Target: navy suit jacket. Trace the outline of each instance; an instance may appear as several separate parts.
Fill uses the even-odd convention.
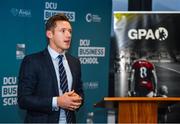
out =
[[[45,50],[38,53],[32,54],[25,57],[22,62],[21,65],[18,80],[19,78],[18,85],[18,103],[20,108],[27,110],[27,113],[25,118],[25,122],[29,122],[34,123],[32,122],[49,123],[47,122],[54,123],[58,123],[59,119],[59,116],[60,112],[58,111],[54,111],[52,108],[52,98],[59,95],[57,78],[55,72],[54,66],[49,53],[47,49],[45,49]],[[81,70],[80,63],[78,59],[66,53],[66,57],[72,74],[73,79],[72,88],[77,93],[83,98],[83,94],[81,76]],[[75,114],[73,110],[71,113],[73,118],[73,122],[76,122],[75,118]]]

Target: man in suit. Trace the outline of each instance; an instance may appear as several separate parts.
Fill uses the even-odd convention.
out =
[[[21,108],[26,110],[27,112],[25,119],[25,122],[36,123],[75,123],[76,121],[75,116],[75,112],[82,106],[83,100],[83,94],[81,76],[81,70],[80,63],[78,59],[65,52],[70,46],[71,39],[72,33],[72,28],[68,19],[64,14],[58,14],[51,17],[46,23],[46,36],[48,40],[48,45],[46,49],[40,52],[26,56],[22,61],[19,73],[18,94],[18,103]],[[63,85],[67,86],[66,92],[61,86],[61,73],[62,73],[66,76],[63,77],[65,82]],[[59,66],[60,61],[59,56],[63,56],[61,60],[63,64],[63,69],[66,69],[62,72],[60,71]]]

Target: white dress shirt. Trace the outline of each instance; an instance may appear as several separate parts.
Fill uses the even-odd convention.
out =
[[[60,87],[60,82],[59,69],[59,65],[58,67],[59,60],[58,56],[61,54],[62,56],[62,54],[64,55],[63,60],[63,65],[65,69],[67,77],[68,85],[68,90],[71,91],[72,83],[72,76],[69,65],[68,64],[65,54],[65,52],[63,53],[59,53],[54,50],[48,45],[48,50],[52,60],[55,70],[58,83],[59,94],[60,96],[62,95],[62,91]],[[60,112],[59,123],[64,124],[62,123],[66,123],[66,118],[65,111],[62,109],[59,108],[57,104],[57,97],[53,97],[52,103],[52,107],[54,111],[58,111],[60,109]]]

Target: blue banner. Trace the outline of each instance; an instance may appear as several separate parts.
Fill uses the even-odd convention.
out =
[[[85,94],[85,101],[84,105],[77,114],[77,121],[84,123],[88,121],[89,114],[92,118],[93,115],[93,121],[96,122],[106,123],[106,111],[102,109],[94,108],[93,104],[97,102],[104,97],[108,95],[108,83],[109,51],[111,20],[112,2],[108,0],[98,1],[93,0],[89,0],[85,2],[82,0],[70,1],[72,0],[50,0],[33,1],[19,0],[14,1],[8,0],[2,0],[0,3],[0,12],[1,19],[0,28],[1,26],[0,35],[1,42],[0,51],[1,60],[0,69],[0,79],[1,93],[0,114],[1,112],[0,122],[23,122],[24,116],[24,112],[18,108],[17,101],[18,73],[21,62],[25,55],[40,51],[46,47],[45,27],[44,26],[47,19],[51,16],[58,13],[64,13],[68,17],[72,24],[73,30],[73,35],[71,47],[69,51],[73,56],[79,57],[82,67],[82,73],[83,87]]]

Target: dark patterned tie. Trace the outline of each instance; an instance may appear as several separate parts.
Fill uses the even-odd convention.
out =
[[[64,93],[70,91],[68,89],[68,85],[66,72],[64,66],[63,65],[63,61],[62,61],[64,56],[62,55],[60,55],[58,56],[59,60],[59,68],[60,82],[60,87],[63,93],[64,95]],[[65,110],[66,114],[66,117],[67,123],[72,123],[72,118],[69,110]]]

